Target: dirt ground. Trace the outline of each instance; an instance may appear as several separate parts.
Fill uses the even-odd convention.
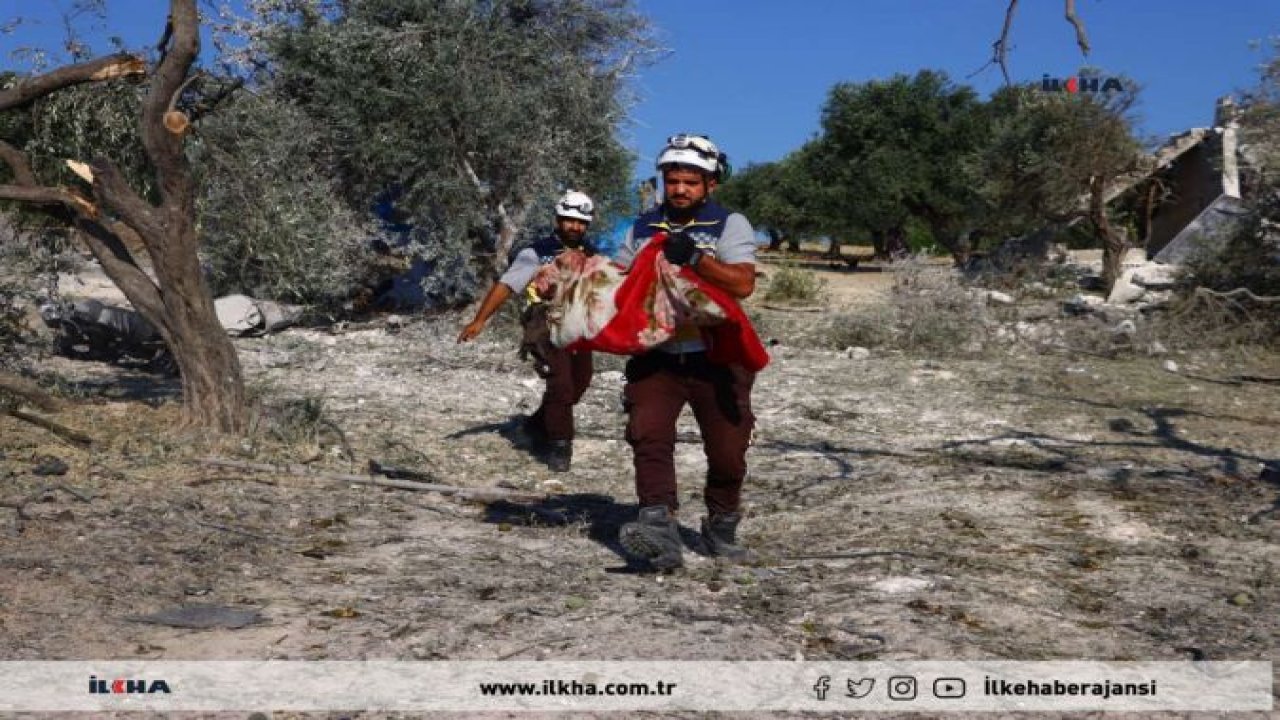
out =
[[[571,473],[551,474],[513,438],[514,418],[537,407],[541,382],[514,354],[514,328],[498,324],[468,346],[453,343],[464,317],[396,318],[235,341],[252,391],[267,404],[250,439],[218,441],[177,429],[177,386],[115,367],[48,357],[41,370],[75,408],[52,418],[95,437],[92,450],[79,449],[32,425],[0,416],[0,651],[5,659],[953,659],[1276,660],[1280,625],[1280,485],[1261,477],[1262,463],[1280,461],[1280,385],[1231,379],[1242,374],[1280,376],[1280,358],[1269,354],[1132,356],[1116,360],[1006,346],[977,357],[943,359],[875,349],[866,358],[810,341],[830,311],[887,303],[892,273],[865,269],[830,273],[825,313],[752,306],[773,354],[753,393],[758,422],[741,535],[764,559],[757,567],[735,567],[689,552],[685,570],[660,577],[627,566],[617,542],[617,528],[635,514],[629,449],[623,439],[621,360],[605,357],[577,413],[579,434]],[[319,473],[365,473],[369,460],[420,470],[441,484],[547,492],[543,501],[482,503],[321,479]],[[239,629],[182,629],[138,620],[143,616],[193,602],[257,611],[262,621]],[[686,413],[676,448],[687,540],[696,546],[703,462],[696,426]],[[213,455],[257,462],[305,463],[317,476],[215,469],[197,461]]]

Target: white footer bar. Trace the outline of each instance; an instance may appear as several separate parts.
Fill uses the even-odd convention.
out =
[[[679,661],[435,661],[0,661],[0,711],[338,711],[345,710],[442,711],[498,710],[509,711],[698,711],[702,710],[854,712],[860,710],[939,711],[1266,711],[1274,707],[1272,662],[1086,662],[948,661],[893,662]]]

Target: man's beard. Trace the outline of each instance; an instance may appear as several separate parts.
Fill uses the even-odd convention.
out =
[[[666,209],[666,214],[668,218],[680,222],[684,222],[690,220],[696,215],[697,211],[704,203],[705,199],[703,201],[695,202],[686,207],[676,207],[668,203]]]

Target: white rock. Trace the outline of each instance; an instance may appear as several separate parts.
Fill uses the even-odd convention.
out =
[[[1137,331],[1136,325],[1132,319],[1126,319],[1117,324],[1116,326],[1111,329],[1112,333],[1123,335],[1134,335]]]
[[[1014,304],[1014,298],[1011,296],[1005,293],[997,291],[988,291],[986,294],[986,298],[988,302],[993,304],[1008,305]]]
[[[864,347],[849,347],[844,350],[844,356],[851,359],[860,360],[867,359],[871,354],[870,350]]]
[[[1118,279],[1112,289],[1107,301],[1112,304],[1126,304],[1140,300],[1146,293],[1146,289],[1137,285],[1132,281],[1134,270],[1130,269],[1125,271],[1123,275]]]
[[[1164,344],[1158,341],[1155,341],[1150,344],[1149,350],[1150,354],[1156,355],[1167,354],[1168,350]]]
[[[1178,372],[1179,368],[1178,364],[1172,360],[1166,360],[1163,365],[1164,369],[1169,372],[1174,373]]]
[[[1133,270],[1132,281],[1136,284],[1148,289],[1168,289],[1174,286],[1179,269],[1177,265],[1150,262]]]
[[[916,592],[930,588],[933,583],[925,579],[905,577],[889,577],[871,584],[872,589],[888,594],[902,594]]]

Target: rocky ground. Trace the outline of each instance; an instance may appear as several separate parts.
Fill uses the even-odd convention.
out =
[[[754,400],[758,421],[742,536],[764,559],[755,567],[730,567],[691,552],[687,569],[664,577],[636,571],[622,557],[616,530],[635,513],[629,450],[622,438],[621,361],[604,357],[580,409],[574,470],[552,474],[518,444],[512,418],[536,408],[541,383],[514,355],[514,328],[499,324],[469,346],[453,343],[463,318],[392,318],[236,341],[253,392],[265,405],[248,440],[214,440],[176,429],[176,386],[118,367],[50,358],[41,365],[47,381],[77,403],[53,419],[94,436],[93,449],[76,448],[37,427],[0,415],[0,651],[7,660],[34,659],[1072,659],[1276,659],[1280,628],[1280,484],[1260,471],[1279,460],[1280,385],[1239,379],[1239,375],[1280,376],[1280,357],[1267,353],[1123,355],[1113,359],[1014,342],[951,358],[874,347],[869,354],[824,346],[822,325],[833,312],[798,312],[752,304],[769,339],[774,362],[758,379]],[[546,493],[541,501],[484,503],[323,479],[322,473],[365,473],[369,461],[417,469],[442,484]],[[687,539],[696,546],[703,461],[693,418],[684,417],[677,452]],[[145,621],[150,614],[195,603],[252,611],[260,620],[240,628],[189,629]],[[888,301],[880,273],[832,273],[834,301],[866,313]],[[304,463],[315,475],[230,471],[198,463],[213,455],[249,461]]]

